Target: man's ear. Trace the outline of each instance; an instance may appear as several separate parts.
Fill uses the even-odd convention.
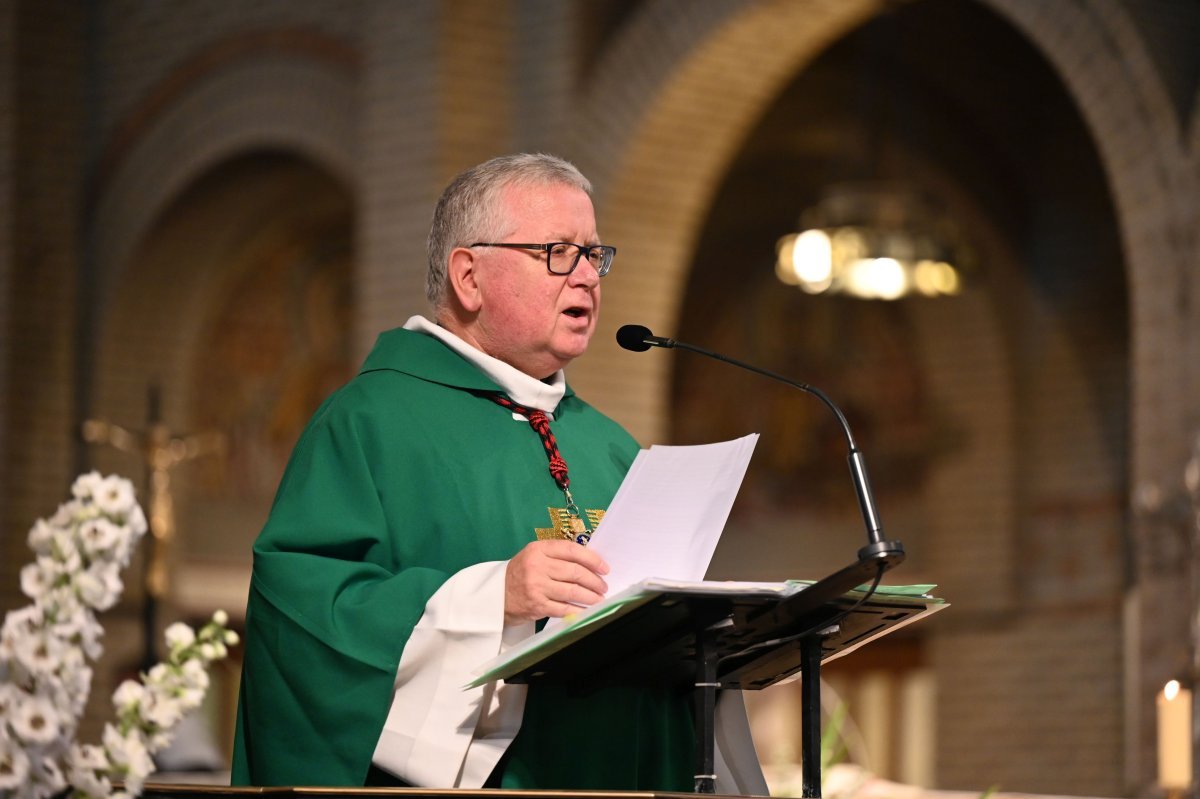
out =
[[[482,291],[479,283],[477,269],[479,265],[475,251],[461,247],[453,249],[448,260],[448,285],[461,307],[469,313],[476,313],[482,305]]]

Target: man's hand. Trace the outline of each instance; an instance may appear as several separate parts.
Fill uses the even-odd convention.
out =
[[[602,600],[608,586],[602,578],[610,569],[601,557],[586,547],[567,540],[538,540],[527,545],[507,564],[505,582],[505,624],[509,626],[546,617],[560,617],[579,610],[579,605],[590,605]]]

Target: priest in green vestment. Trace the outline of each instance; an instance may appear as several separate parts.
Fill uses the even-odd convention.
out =
[[[611,688],[580,696],[552,686],[489,685],[464,691],[477,666],[534,632],[537,620],[561,616],[604,597],[607,566],[586,544],[639,448],[621,427],[576,396],[564,379],[563,368],[585,351],[598,319],[601,280],[611,267],[616,249],[600,243],[587,179],[565,161],[543,154],[496,158],[456,177],[437,204],[430,236],[427,290],[435,320],[418,316],[381,335],[356,377],[321,404],[295,447],[264,529],[255,543],[233,767],[234,784],[605,789],[690,791],[693,781],[694,734],[688,693],[664,688]],[[765,793],[738,697],[718,744],[719,788],[728,793]]]

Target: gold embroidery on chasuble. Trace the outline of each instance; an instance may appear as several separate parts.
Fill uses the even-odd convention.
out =
[[[552,527],[535,529],[538,540],[556,540],[561,539],[574,540],[579,533],[585,532],[581,518],[571,516],[566,508],[547,507]],[[593,532],[605,516],[605,511],[597,509],[584,509],[590,527]]]

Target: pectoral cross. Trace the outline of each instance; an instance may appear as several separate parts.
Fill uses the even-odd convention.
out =
[[[129,430],[106,421],[93,419],[83,422],[81,433],[87,443],[108,445],[120,451],[140,454],[146,467],[149,487],[148,526],[150,534],[145,573],[146,605],[145,614],[147,660],[153,662],[156,608],[167,596],[170,580],[168,552],[177,531],[170,482],[172,469],[179,464],[206,455],[224,451],[226,444],[224,434],[208,432],[182,436],[174,434],[160,418],[158,386],[152,386],[148,393],[148,425],[144,431]]]
[[[567,508],[561,508],[547,507],[551,525],[547,528],[535,528],[535,534],[539,540],[574,540],[587,529],[579,517],[571,515]],[[591,528],[593,532],[603,519],[605,514],[605,510],[591,509],[584,509]]]

